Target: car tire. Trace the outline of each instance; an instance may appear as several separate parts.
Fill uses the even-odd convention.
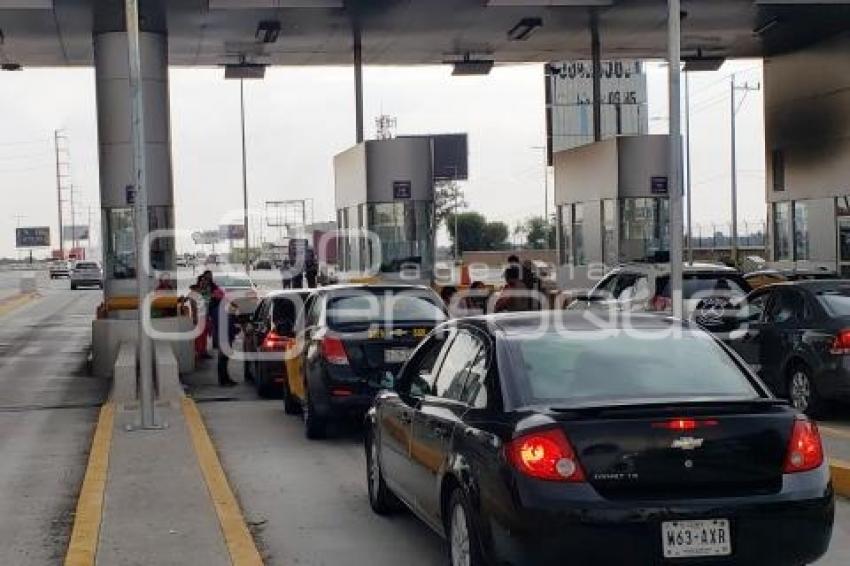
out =
[[[243,360],[243,380],[247,383],[254,383],[255,380],[252,369],[252,362],[247,360]]]
[[[301,409],[299,402],[293,396],[289,388],[287,378],[285,378],[282,388],[282,395],[283,399],[284,413],[288,415],[295,415],[299,413]]]
[[[265,375],[265,370],[262,365],[258,363],[256,366],[256,374],[254,377],[255,384],[258,396],[264,399],[272,398],[274,396],[273,387],[268,381]]]
[[[810,416],[815,416],[820,413],[823,407],[823,401],[817,390],[812,376],[813,374],[810,368],[802,362],[798,362],[791,365],[787,372],[787,394],[792,406],[803,413]]]
[[[393,492],[389,488],[384,481],[380,464],[380,459],[377,441],[374,431],[368,434],[365,448],[367,465],[367,481],[369,500],[370,505],[374,513],[381,515],[388,515],[400,508],[400,502]]]
[[[75,283],[71,283],[70,286],[70,288],[72,291],[77,290],[77,285]]]
[[[487,566],[481,551],[480,538],[471,512],[471,508],[462,490],[456,487],[450,495],[445,515],[445,523],[447,538],[448,557],[450,566]]]
[[[323,439],[326,435],[326,420],[317,414],[310,398],[309,390],[305,387],[305,399],[302,405],[302,417],[304,424],[306,438],[312,440]]]

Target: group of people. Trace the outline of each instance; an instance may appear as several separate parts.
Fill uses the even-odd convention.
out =
[[[517,255],[512,254],[508,258],[508,264],[503,273],[505,285],[491,309],[490,303],[491,293],[482,281],[474,281],[470,284],[469,291],[459,298],[457,297],[458,289],[451,285],[442,287],[440,296],[453,313],[471,313],[482,314],[490,312],[519,312],[533,310],[540,310],[544,308],[545,296],[542,282],[536,273],[533,263],[529,260],[522,262]]]
[[[195,340],[195,353],[197,360],[213,358],[208,349],[210,341],[213,349],[218,351],[218,381],[220,386],[233,386],[237,383],[229,377],[228,368],[228,355],[221,346],[220,342],[222,335],[222,324],[226,325],[224,336],[228,342],[226,347],[230,348],[239,330],[234,314],[227,312],[222,319],[221,304],[224,297],[224,292],[215,282],[211,270],[206,270],[197,278],[196,283],[190,286],[190,299],[193,321],[196,328],[201,327],[201,333]]]

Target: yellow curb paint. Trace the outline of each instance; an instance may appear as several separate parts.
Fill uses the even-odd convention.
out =
[[[839,495],[850,498],[850,462],[840,461],[842,460],[831,459],[830,464],[830,468],[834,490]]]
[[[233,566],[263,566],[263,561],[251,535],[235,497],[230,487],[212,442],[195,403],[191,399],[183,398],[182,405],[184,414],[200,467],[217,514]]]
[[[20,293],[22,294],[17,294],[0,301],[0,316],[2,316],[40,296],[36,293]]]
[[[105,488],[107,477],[114,418],[114,406],[111,401],[102,406],[92,443],[87,467],[77,505],[73,528],[64,564],[68,566],[91,566],[95,565],[101,523]]]

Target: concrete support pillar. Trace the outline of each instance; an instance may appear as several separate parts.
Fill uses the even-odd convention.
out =
[[[353,32],[353,49],[355,89],[355,119],[356,143],[360,143],[364,141],[363,88],[362,65],[362,46],[361,31],[358,22],[355,22]]]
[[[94,35],[94,49],[99,147],[100,193],[102,210],[105,293],[107,299],[122,296],[136,296],[136,284],[132,197],[126,187],[134,185],[128,50],[127,34],[123,31],[110,31]],[[147,194],[151,232],[173,228],[173,189],[171,164],[167,38],[166,34],[142,31],[140,35],[141,67],[145,109],[144,133],[145,137]],[[151,240],[151,265],[154,270],[172,270],[174,259],[173,237]]]

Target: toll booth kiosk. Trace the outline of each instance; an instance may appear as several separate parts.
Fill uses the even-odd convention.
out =
[[[669,256],[668,148],[666,135],[641,135],[637,136],[621,136],[555,153],[554,160],[555,197],[560,268],[558,274],[558,286],[563,289],[581,289],[591,287],[609,269],[621,263],[636,261],[653,261]]]
[[[443,179],[466,179],[466,134],[451,134],[439,136],[415,136],[365,141],[335,156],[334,161],[335,183],[335,199],[337,214],[339,267],[343,278],[417,281],[421,283],[431,283],[434,273],[436,228],[434,218],[435,183]]]

